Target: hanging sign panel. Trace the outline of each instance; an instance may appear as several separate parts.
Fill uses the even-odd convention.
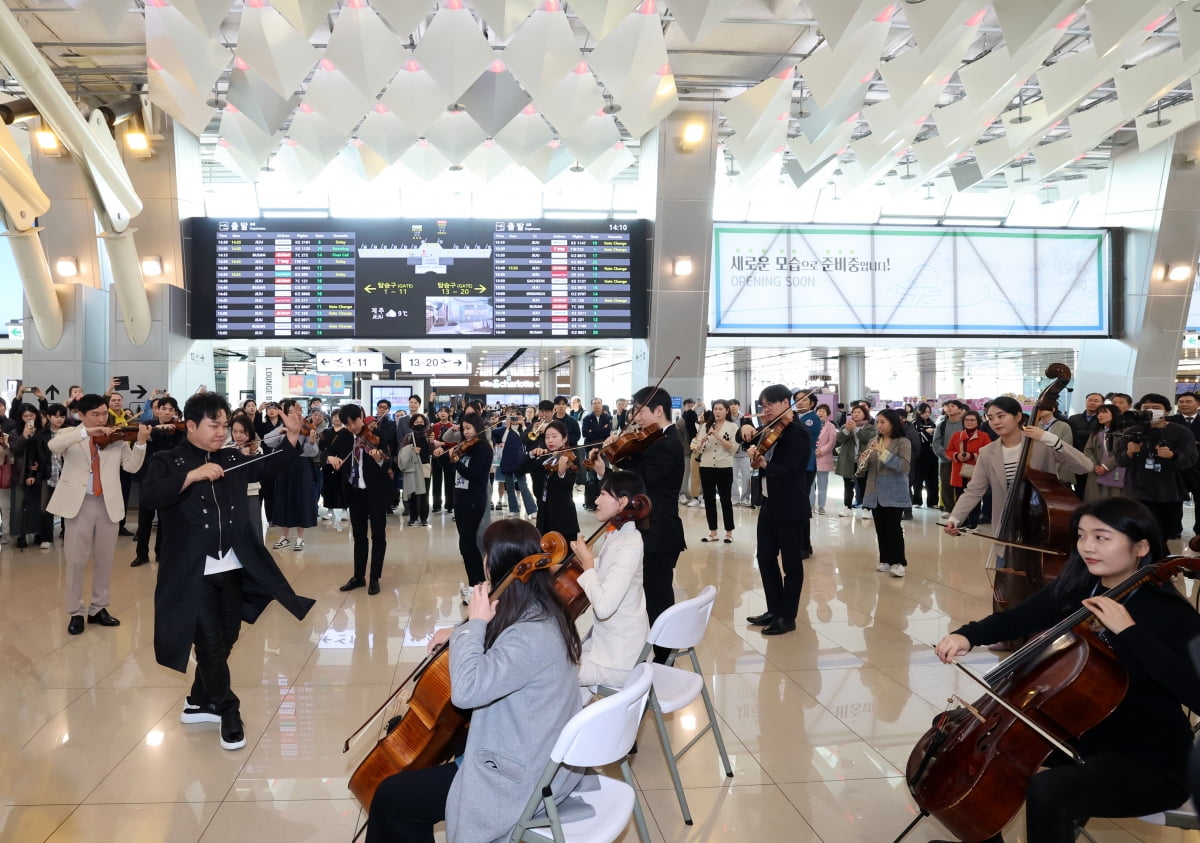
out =
[[[1087,229],[1004,229],[878,226],[809,226],[774,224],[717,224],[714,228],[712,333],[742,335],[1048,336],[1060,337],[1111,336],[1112,269],[1110,231]]]

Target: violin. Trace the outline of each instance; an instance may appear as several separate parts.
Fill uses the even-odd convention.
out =
[[[452,705],[449,666],[449,646],[443,646],[423,661],[389,698],[344,743],[343,752],[349,752],[350,741],[371,723],[410,683],[414,682],[406,713],[388,720],[384,734],[359,765],[348,782],[348,788],[368,812],[377,787],[388,776],[409,769],[422,769],[448,762],[461,752],[465,744],[469,713]],[[514,581],[528,582],[535,572],[547,570],[554,579],[554,588],[574,621],[591,605],[577,580],[584,570],[560,533],[551,532],[542,537],[541,551],[520,561],[490,593],[490,599],[496,600]],[[586,540],[589,546],[613,524],[618,527],[631,520],[640,520],[649,516],[652,502],[644,495],[636,495],[629,504]]]
[[[906,764],[906,781],[922,813],[898,839],[902,839],[922,817],[931,815],[957,838],[970,841],[983,840],[999,833],[1017,813],[1026,798],[1029,781],[1055,749],[1079,761],[1068,743],[1101,723],[1122,702],[1130,680],[1113,649],[1099,637],[1104,628],[1089,609],[1081,608],[1019,649],[980,680],[962,666],[956,666],[985,687],[985,697],[940,715],[914,748]],[[1176,573],[1200,569],[1200,558],[1175,556],[1140,568],[1104,595],[1121,603],[1149,582],[1166,586]]]
[[[563,451],[549,454],[543,464],[547,471],[551,473],[558,471],[558,461],[557,453],[562,453],[567,461],[568,465],[566,470],[570,472],[578,470],[578,465],[577,456],[574,449],[565,449]]]
[[[595,455],[584,460],[585,467],[592,469],[598,459],[603,459],[610,463],[620,462],[641,453],[666,435],[666,431],[656,423],[651,423],[643,427],[632,427],[623,432],[609,443],[600,448]]]
[[[100,436],[94,437],[97,447],[104,448],[115,442],[134,442],[138,437],[141,425],[133,424],[112,428],[109,433]],[[186,424],[183,420],[166,423],[156,423],[151,426],[155,429],[166,427],[171,427],[173,432],[186,431]]]

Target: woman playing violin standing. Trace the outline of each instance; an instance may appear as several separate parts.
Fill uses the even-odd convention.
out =
[[[465,568],[468,586],[460,591],[465,605],[469,600],[470,588],[483,582],[485,578],[482,550],[477,535],[488,511],[489,481],[493,452],[486,435],[486,426],[478,414],[466,413],[461,421],[462,442],[448,450],[438,447],[433,450],[433,456],[452,468],[456,476],[454,490],[455,522],[459,540],[458,544]]]
[[[580,708],[576,668],[580,655],[580,641],[574,625],[554,590],[550,571],[535,571],[526,583],[514,579],[495,602],[490,599],[488,583],[481,581],[471,589],[467,623],[439,630],[428,650],[449,644],[452,704],[473,712],[464,753],[454,762],[426,769],[405,771],[383,780],[373,798],[367,828],[367,843],[424,843],[434,840],[433,825],[445,819],[447,840],[453,843],[475,843],[506,839],[534,788],[562,727]],[[489,582],[498,584],[521,560],[541,552],[541,537],[532,523],[510,518],[491,524],[483,536]],[[583,776],[563,769],[550,785],[561,803]]]
[[[539,460],[544,469],[543,489],[537,512],[537,529],[543,534],[553,531],[565,536],[576,536],[580,531],[577,508],[573,499],[573,489],[578,472],[577,458],[574,451],[564,451],[567,434],[566,426],[560,421],[554,420],[547,423],[542,434],[545,446],[530,450],[529,456]]]
[[[598,556],[594,554],[581,535],[570,547],[584,570],[577,580],[592,606],[594,614],[593,626],[584,640],[579,666],[579,685],[584,686],[604,685],[615,688],[622,687],[642,650],[649,631],[642,581],[643,541],[638,521],[628,521],[615,530],[610,524]],[[596,521],[606,523],[627,508],[636,496],[646,492],[641,478],[633,472],[616,470],[606,473],[596,500]]]
[[[761,416],[766,427],[761,442],[749,448],[752,466],[758,469],[762,482],[762,503],[757,525],[757,560],[766,599],[766,612],[746,619],[750,625],[761,626],[763,635],[781,635],[795,630],[803,582],[804,536],[802,524],[810,518],[806,470],[812,450],[807,429],[797,421],[791,408],[793,394],[784,384],[767,386],[760,394]],[[756,432],[746,424],[742,429],[743,436],[748,442]]]
[[[673,572],[680,554],[686,547],[682,522],[678,513],[678,494],[683,481],[685,447],[675,427],[670,421],[671,395],[660,387],[646,387],[633,394],[636,412],[631,413],[631,425],[639,430],[627,430],[621,437],[641,437],[645,447],[624,460],[623,468],[633,471],[641,477],[652,506],[648,529],[644,532],[643,585],[649,622],[653,623],[661,613],[674,604]],[[607,468],[606,459],[595,459],[594,469],[602,481]],[[656,647],[656,659],[665,658],[667,652]],[[652,430],[658,431],[655,435],[645,435]]]
[[[1077,545],[1056,581],[1013,608],[960,627],[940,641],[935,652],[947,664],[976,646],[1013,639],[1051,627],[1083,606],[1104,626],[1100,640],[1113,649],[1130,680],[1124,699],[1106,719],[1072,743],[1082,765],[1055,754],[1029,781],[1026,799],[1027,843],[1072,843],[1076,827],[1095,817],[1135,817],[1176,808],[1187,799],[1186,770],[1193,735],[1183,708],[1200,709],[1200,680],[1188,656],[1187,646],[1200,632],[1200,616],[1170,584],[1143,583],[1122,603],[1102,594],[1127,579],[1137,568],[1161,559],[1166,551],[1156,520],[1148,509],[1136,501],[1116,496],[1086,504],[1075,511],[1072,521]],[[971,843],[998,843],[999,836]]]

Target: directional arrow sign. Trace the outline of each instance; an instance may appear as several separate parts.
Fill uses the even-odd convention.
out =
[[[132,395],[139,399],[143,399],[147,393],[146,388],[139,383],[136,387],[130,390]]]
[[[363,287],[363,290],[368,293],[374,293],[375,289],[374,285],[368,284]]]
[[[481,294],[487,292],[487,287],[482,284],[476,285],[476,292],[481,293]]]
[[[400,364],[401,370],[407,373],[418,375],[460,374],[469,374],[471,370],[471,365],[467,354],[446,354],[413,352],[400,354]]]
[[[55,385],[51,384],[45,391],[47,396],[51,401],[55,400],[60,391]]]
[[[344,353],[327,353],[319,354],[316,359],[317,368],[319,372],[376,371],[384,371],[383,353],[378,352],[348,352]]]

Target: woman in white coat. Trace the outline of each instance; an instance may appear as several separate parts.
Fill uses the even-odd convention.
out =
[[[643,550],[641,523],[630,521],[615,529],[611,525],[598,555],[594,554],[581,536],[571,543],[571,547],[584,570],[578,581],[590,601],[594,614],[594,624],[584,641],[579,666],[579,685],[591,687],[602,685],[618,688],[623,686],[645,644],[649,630],[642,580]],[[597,500],[596,519],[603,523],[611,521],[637,494],[646,494],[640,475],[629,471],[610,471],[605,474]]]

